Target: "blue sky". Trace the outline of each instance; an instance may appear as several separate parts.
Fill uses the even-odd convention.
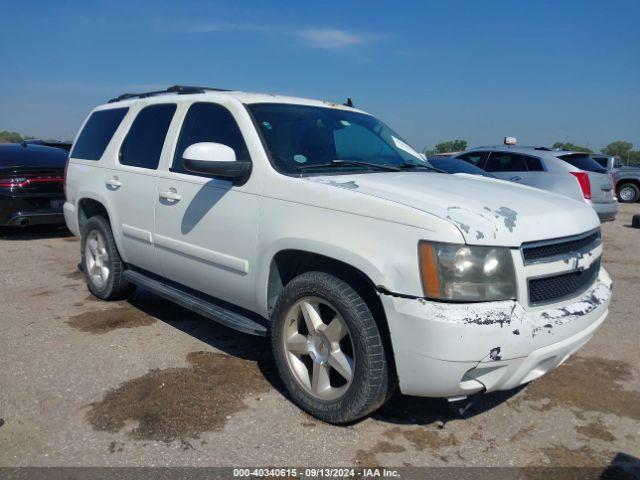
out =
[[[377,115],[419,149],[453,137],[467,139],[471,145],[499,143],[505,135],[517,136],[520,143],[547,145],[565,139],[597,149],[616,139],[630,140],[640,150],[640,0],[589,1],[485,1],[343,2],[228,1],[214,2],[87,2],[8,2],[0,0],[0,53],[3,65],[0,80],[0,128],[43,137],[73,138],[84,116],[94,106],[122,92],[159,88],[178,83],[280,93],[339,101],[352,97],[356,106]]]

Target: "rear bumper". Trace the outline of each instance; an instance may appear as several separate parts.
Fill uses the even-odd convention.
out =
[[[588,341],[606,318],[611,295],[611,280],[605,270],[601,269],[597,280],[591,288],[575,299],[547,306],[525,309],[516,301],[463,304],[443,303],[382,295],[383,304],[387,315],[401,391],[405,394],[432,397],[456,397],[469,395],[481,391],[507,390],[538,378],[558,366]]]
[[[64,218],[62,210],[62,206],[58,207],[52,207],[52,202],[62,203],[64,198],[48,196],[41,197],[35,196],[16,197],[6,196],[0,198],[0,225],[5,226],[19,226],[53,224],[64,224]]]
[[[614,202],[604,203],[597,203],[591,202],[591,206],[597,214],[601,222],[611,221],[615,219],[619,209],[618,202]]]

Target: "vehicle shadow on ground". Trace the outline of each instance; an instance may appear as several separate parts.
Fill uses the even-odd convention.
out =
[[[213,321],[139,287],[127,302],[133,307],[225,353],[247,360],[259,362],[265,350],[267,342],[265,338],[241,333]]]
[[[502,404],[514,396],[524,388],[523,386],[509,391],[476,394],[465,400],[452,403],[440,398],[427,398],[402,395],[398,391],[382,408],[371,415],[375,419],[383,422],[401,425],[426,425],[436,423],[442,428],[447,422],[458,419],[465,419],[474,417],[492,409]]]
[[[52,225],[40,225],[42,226],[22,227],[0,227],[0,240],[11,241],[17,241],[45,239],[71,237],[72,233],[64,226]]]
[[[131,306],[225,353],[246,360],[256,362],[257,367],[272,387],[284,397],[290,398],[277,372],[273,358],[269,339],[238,332],[199,315],[140,288],[127,300]],[[393,424],[422,425],[437,423],[441,426],[452,420],[476,416],[494,408],[518,393],[523,387],[509,391],[475,395],[467,401],[450,404],[447,400],[405,396],[398,392],[379,410],[370,416],[379,421]]]

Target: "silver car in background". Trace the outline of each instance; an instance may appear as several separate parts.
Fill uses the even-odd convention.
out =
[[[561,194],[589,204],[596,212],[602,222],[613,220],[618,213],[618,205],[615,195],[613,180],[609,172],[591,158],[587,153],[556,150],[544,147],[525,147],[504,145],[502,146],[480,147],[465,151],[456,157],[489,172],[499,178]]]

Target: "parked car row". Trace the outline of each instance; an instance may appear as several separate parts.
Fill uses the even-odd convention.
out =
[[[454,157],[465,161],[502,179],[560,194],[586,203],[595,210],[601,221],[613,220],[618,212],[618,205],[615,195],[613,179],[610,173],[587,154],[579,152],[570,152],[542,147],[524,147],[508,145],[480,147],[469,150]]]
[[[161,91],[122,95],[92,110],[77,136],[68,162],[64,214],[69,230],[81,239],[81,264],[89,290],[100,299],[126,298],[137,285],[237,330],[270,338],[277,369],[295,404],[328,423],[344,423],[363,417],[383,405],[398,385],[404,394],[460,400],[475,393],[510,389],[534,380],[557,367],[589,340],[607,317],[612,282],[601,264],[602,241],[596,207],[609,216],[612,193],[608,175],[576,167],[577,157],[562,158],[547,150],[486,148],[463,154],[464,160],[492,171],[484,175],[446,174],[434,168],[393,130],[366,112],[344,105],[306,99],[205,88],[177,86]],[[537,172],[552,175],[564,195],[524,186],[524,181],[507,182],[491,176],[530,176]]]

